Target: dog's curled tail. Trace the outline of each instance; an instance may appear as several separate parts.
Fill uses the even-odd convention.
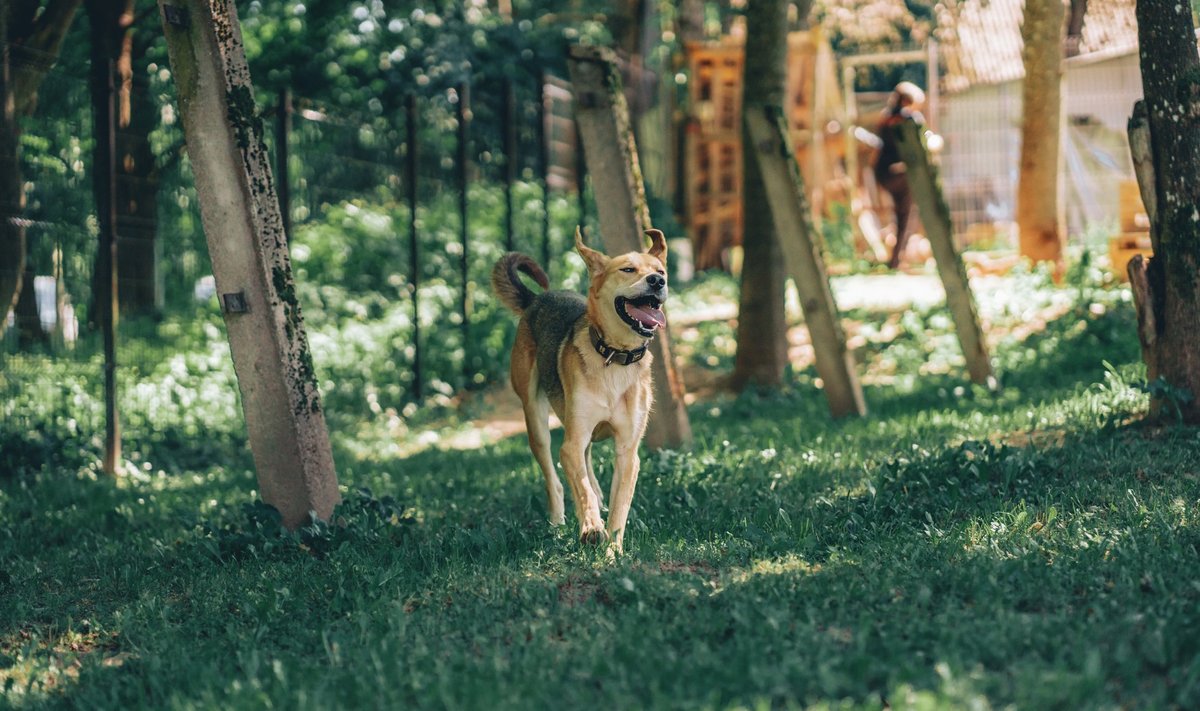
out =
[[[531,304],[536,295],[519,277],[518,272],[523,272],[529,276],[544,289],[549,289],[548,277],[540,266],[529,256],[515,252],[509,252],[499,259],[492,271],[491,281],[493,290],[503,304],[519,315]]]

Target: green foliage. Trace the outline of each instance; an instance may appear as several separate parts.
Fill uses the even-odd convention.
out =
[[[349,203],[330,209],[326,220],[307,224],[298,229],[292,248],[296,281],[327,413],[332,417],[352,421],[377,415],[394,420],[398,412],[408,417],[415,413],[412,364],[415,356],[407,207],[395,203],[380,207]],[[491,295],[490,272],[503,251],[503,197],[499,188],[477,185],[470,190],[471,232],[467,262],[469,282],[469,341],[462,340],[461,252],[456,195],[446,194],[417,209],[420,265],[419,316],[423,376],[431,405],[448,405],[456,389],[497,381],[503,373],[517,318]],[[514,203],[521,214],[549,210],[551,223],[548,270],[557,285],[577,289],[583,278],[582,261],[567,255],[577,216],[572,202],[558,195],[544,208],[540,188],[523,182],[515,187]],[[541,260],[541,235],[518,234],[517,247]],[[464,369],[471,373],[464,383]]]

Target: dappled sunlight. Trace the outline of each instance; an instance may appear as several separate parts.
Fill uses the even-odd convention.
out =
[[[119,633],[112,630],[99,631],[87,620],[68,622],[68,629],[59,631],[53,626],[29,626],[0,635],[0,658],[5,662],[0,667],[0,685],[6,705],[12,708],[23,708],[41,705],[57,697],[69,696],[86,664],[105,669],[119,668],[132,658],[131,652],[120,651]]]
[[[760,559],[755,561],[745,568],[732,572],[729,577],[729,585],[736,585],[750,582],[756,578],[774,576],[803,577],[822,571],[823,567],[821,563],[814,563],[794,554],[789,554],[780,558]],[[852,564],[844,558],[840,557],[828,563],[843,566]],[[714,594],[721,591],[723,587],[715,590]]]

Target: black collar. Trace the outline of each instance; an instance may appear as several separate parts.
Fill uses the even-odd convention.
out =
[[[629,365],[642,360],[648,350],[645,343],[640,347],[630,350],[622,350],[614,348],[605,343],[599,331],[593,326],[589,326],[590,340],[597,353],[605,360],[605,367],[614,362],[623,365]]]

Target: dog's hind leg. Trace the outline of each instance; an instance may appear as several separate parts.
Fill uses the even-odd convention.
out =
[[[531,379],[530,387],[531,391],[523,401],[526,426],[530,448],[544,475],[547,495],[550,521],[552,525],[561,525],[565,524],[564,490],[555,468],[551,450],[551,440],[549,422],[549,403],[545,395],[537,391],[537,381],[536,376]]]
[[[557,474],[551,452],[549,422],[549,403],[546,395],[539,390],[535,355],[536,347],[526,321],[522,319],[518,327],[511,358],[511,381],[513,389],[522,403],[530,449],[543,473],[546,487],[550,522],[555,525],[565,524],[563,488]]]

